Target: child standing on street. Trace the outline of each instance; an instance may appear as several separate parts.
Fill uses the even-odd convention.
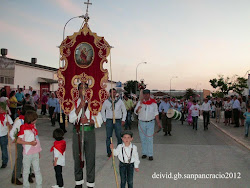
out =
[[[246,111],[243,115],[245,119],[245,137],[248,137],[248,135],[250,124],[250,106],[247,107],[247,113]]]
[[[21,125],[18,135],[17,143],[23,145],[23,188],[29,188],[30,186],[28,179],[29,179],[29,175],[31,166],[32,165],[34,170],[36,181],[36,188],[42,188],[42,176],[40,170],[39,161],[41,149],[40,142],[38,138],[38,132],[35,126],[38,116],[36,112],[34,111],[26,111],[24,119],[24,123],[25,124]]]
[[[133,188],[133,176],[134,170],[137,172],[139,172],[139,163],[140,163],[138,154],[137,147],[130,142],[133,140],[133,134],[131,131],[127,130],[126,130],[121,133],[121,135],[123,143],[118,145],[116,149],[115,150],[113,144],[110,145],[111,150],[113,150],[113,152],[114,156],[118,156],[118,158],[120,162],[119,167],[121,182],[121,188],[125,188],[126,184],[127,181],[128,185],[128,188]]]
[[[62,167],[65,166],[65,157],[66,143],[63,136],[64,136],[64,132],[62,129],[58,128],[54,130],[53,134],[53,138],[56,140],[50,151],[52,152],[53,151],[54,160],[53,161],[53,165],[54,167],[57,184],[54,186],[51,187],[54,188],[63,188],[64,185],[62,173]]]
[[[12,128],[13,121],[12,121],[11,117],[7,114],[6,113],[6,103],[4,102],[0,102],[0,143],[2,155],[2,164],[1,168],[5,168],[7,167],[8,159],[8,153],[7,149],[8,143],[8,130]]]

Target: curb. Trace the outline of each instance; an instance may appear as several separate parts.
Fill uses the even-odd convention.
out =
[[[227,135],[240,144],[245,147],[249,150],[250,150],[250,146],[247,144],[246,144],[236,137],[226,131],[220,127],[215,123],[211,121],[209,122],[211,123],[218,129]]]

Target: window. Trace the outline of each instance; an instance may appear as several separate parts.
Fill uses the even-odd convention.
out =
[[[2,76],[0,76],[0,83],[4,83],[4,77]]]
[[[8,77],[0,76],[0,83],[5,84],[14,84],[14,77]]]

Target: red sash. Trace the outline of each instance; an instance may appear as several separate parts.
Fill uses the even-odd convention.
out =
[[[64,151],[65,153],[66,147],[66,141],[64,140],[60,140],[62,141],[55,141],[53,146],[51,147],[50,151],[51,153],[54,149],[55,147],[63,156]]]
[[[152,103],[156,103],[155,99],[150,98],[148,101],[143,101],[143,104],[147,105],[151,105]]]
[[[4,126],[4,122],[6,113],[1,113],[0,115],[0,119],[2,126]]]

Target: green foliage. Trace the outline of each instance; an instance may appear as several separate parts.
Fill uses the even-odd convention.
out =
[[[130,80],[126,82],[124,88],[125,89],[127,93],[131,93],[131,92],[135,94],[136,92],[135,93],[136,87],[137,84],[138,86],[138,82],[134,80]]]
[[[190,88],[186,89],[186,91],[184,97],[187,99],[191,98],[190,97],[190,96],[194,97],[195,96],[195,92],[194,89]]]
[[[223,97],[229,93],[229,91],[233,91],[239,94],[239,95],[243,95],[242,94],[245,88],[247,88],[247,79],[246,79],[243,77],[235,77],[238,75],[234,75],[232,78],[226,77],[225,79],[223,75],[219,75],[219,76],[218,80],[217,78],[212,79],[209,81],[212,87],[218,90],[212,94],[214,96]]]
[[[223,93],[219,91],[216,91],[212,93],[212,97],[223,98],[224,96],[224,94]]]
[[[229,93],[229,91],[233,89],[233,85],[231,79],[228,77],[224,78],[224,76],[220,74],[218,79],[216,78],[209,80],[209,81],[211,85],[214,89],[218,89],[218,93],[215,94],[220,94],[221,97],[223,97]]]
[[[243,92],[245,88],[248,88],[247,83],[247,79],[246,79],[243,77],[238,77],[234,83],[233,84],[233,91],[240,95],[242,95]]]

